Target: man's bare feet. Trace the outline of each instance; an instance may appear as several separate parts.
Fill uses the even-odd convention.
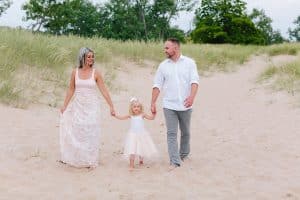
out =
[[[87,170],[90,171],[91,171],[97,168],[97,166],[89,166],[85,168],[89,169]]]

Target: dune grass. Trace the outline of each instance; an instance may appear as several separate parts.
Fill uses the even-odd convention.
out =
[[[271,45],[261,49],[259,53],[265,53],[269,55],[269,56],[284,55],[282,54],[289,55],[297,55],[297,54],[300,50],[300,43],[293,42],[295,43],[286,43],[274,45]]]
[[[97,67],[105,68],[105,80],[110,88],[116,88],[113,83],[116,77],[115,70],[122,67],[122,63],[133,62],[141,66],[151,67],[156,68],[160,61],[165,58],[163,51],[163,42],[151,42],[129,41],[125,42],[100,38],[85,38],[74,36],[56,36],[44,34],[34,34],[26,30],[6,28],[0,27],[0,102],[9,104],[20,107],[24,107],[32,103],[45,103],[51,106],[56,106],[62,101],[69,79],[71,69],[76,67],[78,50],[84,46],[92,48],[95,52],[95,56]],[[197,63],[199,73],[203,75],[207,72],[224,71],[230,71],[234,70],[236,66],[243,63],[248,60],[251,55],[260,54],[264,54],[275,55],[283,53],[294,54],[300,50],[299,44],[291,44],[276,45],[268,47],[254,46],[230,45],[182,44],[182,50],[183,54],[194,58]]]
[[[254,53],[263,47],[249,45],[247,46],[237,45],[233,45],[227,44],[219,45],[201,44],[203,45],[195,44],[187,44],[182,47],[182,51],[187,55],[188,55],[196,60],[199,71],[202,74],[206,72],[213,71],[230,71],[235,70],[237,65],[242,64],[248,60],[250,56],[256,54]]]
[[[260,76],[258,80],[260,82],[268,82],[271,86],[273,88],[277,90],[284,90],[294,95],[300,91],[300,56],[298,56],[296,61],[291,62],[286,64],[275,66],[277,65],[272,65],[267,68]]]

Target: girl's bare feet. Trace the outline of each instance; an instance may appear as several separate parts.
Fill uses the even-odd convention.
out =
[[[143,165],[144,164],[143,159],[144,158],[140,156],[139,159],[139,165]]]
[[[130,158],[129,169],[130,171],[134,170],[134,156],[131,156]]]

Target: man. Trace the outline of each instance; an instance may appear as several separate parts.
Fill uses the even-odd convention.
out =
[[[156,113],[156,101],[162,89],[164,93],[163,100],[163,108],[167,129],[167,138],[168,150],[170,161],[170,170],[180,166],[181,162],[188,158],[190,151],[190,123],[193,103],[197,92],[199,81],[199,77],[195,61],[188,57],[181,55],[180,48],[180,41],[174,38],[169,38],[164,45],[164,49],[167,59],[160,63],[155,75],[152,93],[151,108],[151,113]],[[177,136],[178,128],[178,124],[181,132],[180,143],[180,149],[178,150]]]

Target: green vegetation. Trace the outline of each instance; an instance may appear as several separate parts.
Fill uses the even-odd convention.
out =
[[[91,37],[95,36],[110,39],[121,40],[158,41],[174,35],[183,40],[184,40],[184,32],[175,27],[171,27],[170,23],[172,19],[176,18],[180,11],[188,11],[195,6],[196,0],[167,1],[163,0],[148,1],[144,0],[132,0],[128,1],[120,0],[111,0],[104,3],[95,5],[89,0],[29,0],[22,6],[26,14],[26,20],[33,22],[31,28],[36,31],[43,31],[57,35],[67,35],[72,34],[87,37]]]
[[[284,43],[282,44],[274,45],[266,46],[266,47],[261,49],[260,54],[263,53],[265,53],[269,55],[270,56],[283,55],[281,54],[292,55],[297,55],[297,54],[300,50],[300,43]]]
[[[263,72],[259,78],[259,82],[263,82],[267,81],[272,83],[271,84],[274,89],[280,90],[284,90],[294,95],[295,93],[300,91],[300,57],[298,56],[297,60],[293,62],[290,62],[290,63],[277,66],[272,65],[267,69]]]
[[[300,40],[300,15],[294,20],[293,24],[295,25],[295,28],[291,29],[290,27],[288,30],[291,41],[292,40],[299,42]]]
[[[110,39],[125,41],[160,41],[170,37],[176,37],[184,43],[189,36],[194,43],[231,44],[253,44],[266,45],[286,42],[278,30],[274,30],[272,26],[272,19],[265,14],[264,10],[260,9],[253,9],[249,16],[247,13],[247,3],[243,0],[204,0],[200,1],[194,0],[155,0],[151,1],[143,0],[111,0],[96,4],[89,0],[29,0],[23,4],[22,8],[26,14],[25,20],[30,21],[32,30],[38,32],[43,32],[55,35],[75,35],[83,37],[99,37]],[[193,12],[195,9],[194,29],[186,32],[171,24],[172,20],[176,19],[181,11],[188,12]],[[290,40],[298,40],[299,36],[299,19],[294,22],[296,29],[289,29]]]
[[[272,38],[273,31],[271,25],[271,19],[266,16],[263,11],[254,10],[251,16],[247,16],[246,11],[246,3],[242,0],[226,0],[222,1],[216,0],[203,0],[200,7],[196,11],[196,18],[195,22],[196,28],[192,31],[191,36],[193,42],[198,43],[210,43],[219,44],[223,43],[240,44],[257,44],[261,45],[270,44],[272,41],[271,36]],[[253,22],[257,22],[256,24]]]
[[[1,0],[0,3],[0,16],[9,8],[12,3],[12,1],[10,0]]]
[[[106,82],[109,87],[113,89],[119,87],[113,84],[116,77],[115,69],[122,68],[123,64],[129,61],[138,65],[156,68],[159,62],[165,58],[163,51],[163,43],[159,42],[119,41],[93,37],[94,38],[84,38],[76,36],[55,36],[44,34],[33,34],[28,31],[16,29],[0,28],[0,101],[14,106],[25,107],[32,103],[41,103],[56,106],[64,97],[64,93],[68,84],[71,69],[76,66],[78,50],[84,46],[92,48],[96,54],[96,67],[104,68]],[[300,43],[292,43],[290,44],[273,45],[267,47],[248,45],[249,46],[236,45],[182,44],[182,50],[183,54],[191,57],[196,60],[200,74],[204,75],[208,72],[223,71],[234,71],[236,66],[247,61],[251,55],[264,54],[274,55],[283,54],[290,54],[295,55],[300,49]]]
[[[193,44],[182,45],[182,50],[184,54],[188,55],[196,60],[198,68],[200,73],[211,71],[233,71],[237,64],[241,64],[247,61],[251,55],[252,55],[262,47],[251,45],[246,46],[238,45],[233,45],[225,44],[223,45],[219,44],[220,45],[203,44],[199,45]]]

